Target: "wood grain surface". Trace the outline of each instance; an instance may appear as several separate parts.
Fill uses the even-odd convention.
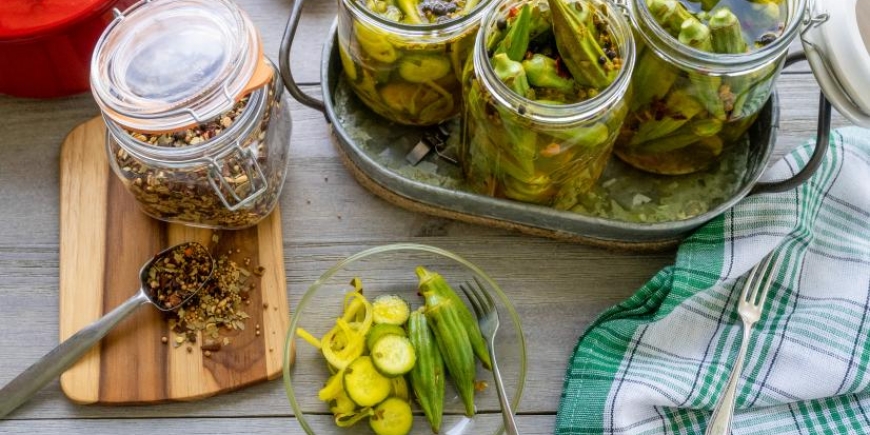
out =
[[[173,345],[166,315],[150,306],[142,308],[121,323],[94,349],[60,378],[64,394],[77,403],[127,404],[199,399],[276,377],[280,374],[283,339],[289,321],[281,237],[280,213],[277,209],[256,226],[239,231],[215,231],[162,222],[147,216],[139,210],[136,201],[110,169],[105,150],[105,129],[101,118],[95,118],[75,128],[62,144],[60,162],[60,337],[65,339],[134,295],[139,290],[139,270],[153,255],[169,246],[188,241],[196,241],[212,248],[215,255],[224,255],[240,264],[248,258],[252,267],[263,266],[266,272],[262,277],[251,276],[258,281],[244,310],[251,316],[243,331],[223,332],[232,342],[207,356],[200,348],[202,337],[194,344]],[[163,344],[163,336],[171,342]]]

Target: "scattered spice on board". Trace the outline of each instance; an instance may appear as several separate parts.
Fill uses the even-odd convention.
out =
[[[257,273],[265,270],[261,265],[252,271],[240,266],[231,256],[240,250],[229,250],[224,254],[216,255],[214,274],[198,294],[193,297],[174,313],[168,320],[170,330],[175,334],[173,346],[177,348],[187,343],[196,344],[201,335],[200,349],[211,354],[230,344],[232,339],[222,334],[226,332],[245,330],[247,320],[251,316],[242,308],[249,304],[251,291],[256,290]],[[214,235],[212,240],[216,248],[218,236]],[[250,260],[246,259],[245,263],[250,264]]]

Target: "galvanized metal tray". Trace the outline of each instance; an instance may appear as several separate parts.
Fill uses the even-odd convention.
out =
[[[790,179],[774,183],[759,183],[775,145],[779,114],[776,93],[771,97],[739,146],[733,147],[718,165],[706,172],[684,177],[661,177],[637,171],[613,158],[591,195],[594,200],[592,206],[568,211],[482,195],[465,188],[460,172],[455,164],[433,152],[417,165],[410,164],[406,156],[423,137],[444,136],[456,127],[451,123],[438,129],[407,127],[389,123],[367,109],[343,82],[334,25],[323,47],[321,67],[323,101],[301,92],[291,76],[289,54],[301,10],[302,0],[293,0],[291,16],[282,42],[280,64],[282,77],[291,94],[302,103],[323,112],[332,127],[337,148],[349,170],[363,186],[394,204],[416,211],[467,222],[516,230],[529,234],[614,248],[641,251],[659,250],[673,246],[699,226],[719,215],[747,195],[789,190],[804,182],[816,170],[827,147],[830,128],[830,104],[821,96],[817,149],[804,169]],[[635,206],[639,210],[653,201],[662,201],[662,188],[666,193],[680,191],[679,199],[668,204],[674,217],[646,216],[627,210]],[[710,197],[708,181],[724,179],[722,170],[736,175],[733,185],[721,188],[718,196]],[[597,211],[595,201],[604,208],[619,209],[618,213]],[[787,64],[802,60],[803,56],[799,54],[789,58]],[[450,135],[447,142],[456,141],[456,135]]]

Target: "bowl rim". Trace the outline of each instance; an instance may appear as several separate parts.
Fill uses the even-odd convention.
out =
[[[292,312],[290,324],[286,332],[282,357],[282,375],[285,392],[297,421],[307,434],[316,435],[309,425],[296,398],[290,374],[290,367],[295,364],[295,357],[291,363],[290,355],[295,355],[294,345],[296,336],[293,332],[297,327],[300,310],[306,307],[318,289],[334,275],[346,266],[360,259],[381,253],[401,251],[416,251],[439,255],[450,259],[466,267],[482,279],[489,288],[494,291],[497,298],[507,309],[509,317],[518,333],[518,347],[521,354],[517,390],[511,399],[511,405],[514,410],[518,411],[527,372],[527,355],[524,335],[520,319],[513,305],[501,288],[492,278],[477,266],[460,256],[444,249],[429,245],[414,243],[395,243],[377,246],[360,251],[341,260],[321,274],[307,289]],[[503,432],[503,423],[495,433]]]

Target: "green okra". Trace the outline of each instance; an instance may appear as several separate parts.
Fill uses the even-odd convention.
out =
[[[486,369],[491,369],[492,366],[488,348],[485,340],[483,337],[476,319],[470,310],[457,294],[442,276],[438,273],[429,271],[422,267],[418,267],[417,272],[420,282],[420,290],[425,293],[430,291],[452,300],[456,307],[457,312],[463,327],[468,335],[475,355]]]
[[[722,120],[726,119],[725,105],[720,95],[719,90],[722,83],[722,78],[717,76],[706,75],[698,73],[689,73],[688,76],[690,82],[689,89],[692,93],[707,111],[711,117]]]
[[[704,110],[704,106],[694,97],[690,93],[683,89],[676,89],[668,95],[665,101],[665,105],[670,114],[681,118],[690,119],[694,117]]]
[[[646,3],[651,14],[659,25],[673,36],[676,37],[679,35],[681,27],[684,21],[694,17],[679,0],[647,0]]]
[[[416,362],[409,374],[410,383],[415,397],[431,426],[433,433],[439,433],[442,420],[446,373],[442,356],[436,344],[434,335],[421,308],[411,313],[407,323],[408,337],[416,353]]]
[[[517,115],[508,109],[498,108],[498,112],[502,121],[500,134],[506,135],[506,139],[496,142],[503,147],[507,147],[506,152],[499,152],[497,157],[500,162],[511,162],[503,166],[504,171],[519,179],[526,179],[535,173],[535,158],[538,137],[536,132],[521,123],[517,122]]]
[[[635,133],[629,142],[629,146],[633,147],[645,144],[652,141],[668,136],[672,134],[688,122],[688,119],[679,119],[671,117],[664,117],[660,119],[650,119],[639,124]]]
[[[606,142],[609,138],[610,134],[610,130],[605,122],[597,122],[593,124],[580,127],[561,130],[555,130],[551,131],[552,135],[566,144],[573,147],[593,148]]]
[[[708,12],[713,10],[718,4],[720,0],[700,0],[702,10]]]
[[[531,4],[524,4],[521,8],[519,12],[509,25],[507,32],[498,45],[494,54],[506,54],[509,59],[518,62],[524,58],[529,45],[531,25]]]
[[[446,293],[444,287],[448,285],[439,274],[432,272],[419,265],[415,270],[419,283],[418,290],[425,300],[424,314],[431,327],[440,352],[455,387],[464,405],[466,416],[473,416],[475,412],[474,405],[474,384],[476,373],[475,355],[471,339],[472,331],[469,331],[461,313],[469,310],[459,298]]]
[[[577,83],[601,90],[612,83],[618,72],[613,62],[606,54],[596,39],[594,32],[587,23],[587,16],[583,11],[590,6],[585,5],[585,0],[548,0],[552,14],[553,32],[557,49],[564,64]]]
[[[702,51],[713,52],[712,34],[710,28],[693,17],[684,21],[681,26],[678,38],[681,43],[692,48]]]
[[[700,145],[711,149],[718,148],[719,152],[714,152],[715,156],[721,151],[722,143],[722,139],[716,135],[721,131],[724,124],[719,120],[709,119],[700,119],[687,123],[670,135],[646,142],[639,149],[641,153],[662,153],[675,151],[693,145]]]
[[[709,21],[709,26],[712,37],[712,43],[713,49],[716,53],[731,54],[740,54],[748,51],[748,45],[744,38],[740,22],[737,16],[727,7],[723,7],[716,10],[712,15]]]
[[[522,61],[522,65],[530,85],[538,87],[551,88],[558,90],[564,93],[570,93],[574,91],[574,81],[559,74],[558,68],[556,60],[541,54],[535,54],[530,58]]]
[[[677,89],[670,93],[665,101],[665,106],[669,114],[659,119],[651,119],[644,122],[640,123],[635,133],[629,143],[630,146],[635,146],[664,137],[669,136],[682,127],[691,119],[704,110],[704,107],[691,95],[686,91],[682,89]]]
[[[631,101],[632,110],[634,111],[656,100],[664,98],[672,88],[678,77],[678,72],[676,68],[667,64],[651,49],[646,49],[641,52],[632,77],[632,87],[634,92]]]
[[[689,126],[694,134],[699,137],[709,137],[718,134],[722,129],[723,125],[723,121],[713,118],[707,118],[703,119],[698,119],[691,122]]]
[[[531,89],[524,69],[522,65],[519,61],[515,61],[509,58],[507,54],[500,53],[495,55],[491,58],[493,70],[498,78],[504,83],[514,92],[518,95],[527,98],[530,96]]]
[[[418,0],[397,0],[397,5],[404,14],[403,22],[410,24],[422,24],[425,22],[423,17],[420,14],[418,7]]]

